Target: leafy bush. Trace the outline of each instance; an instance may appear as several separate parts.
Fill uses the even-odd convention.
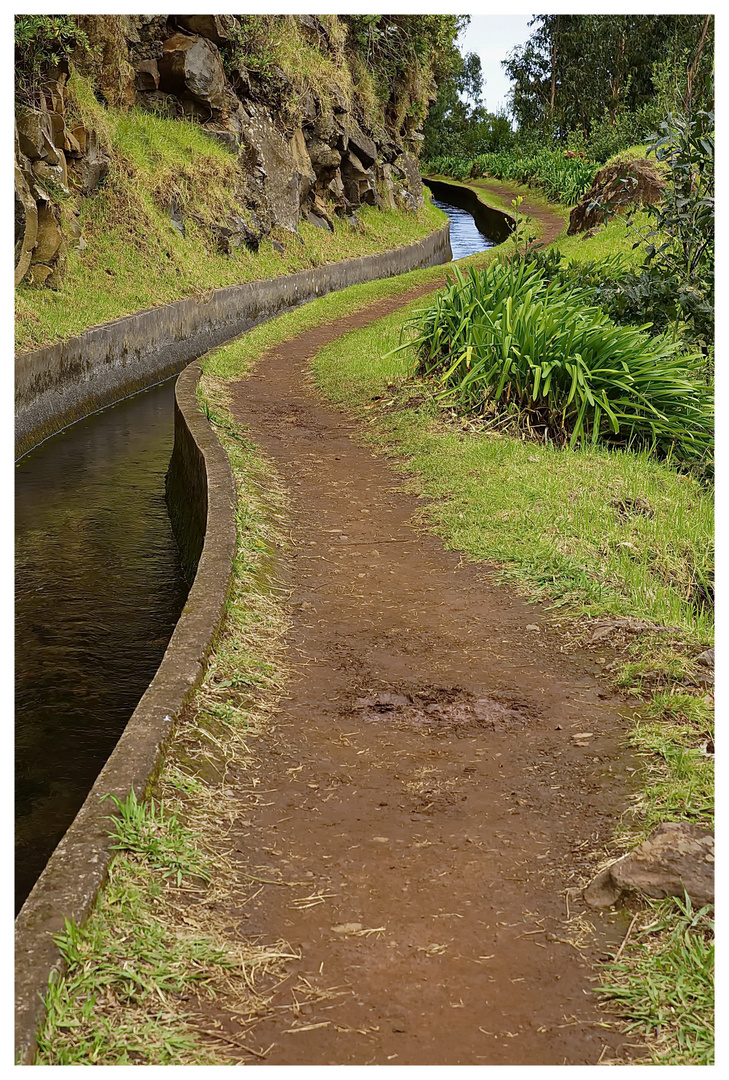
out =
[[[590,304],[591,293],[570,283],[548,282],[543,269],[516,261],[494,264],[481,271],[471,268],[467,279],[456,269],[456,279],[412,322],[421,375],[437,378],[444,388],[444,396],[460,408],[516,422],[522,430],[573,447],[583,441],[608,441],[623,445],[646,444],[683,457],[704,457],[710,452],[712,420],[710,391],[701,381],[701,357],[681,354],[677,344],[664,338],[651,338],[640,328],[615,325],[600,309]]]
[[[543,149],[530,156],[522,156],[512,151],[502,151],[478,155],[469,161],[465,159],[452,156],[441,156],[423,162],[424,171],[446,175],[462,181],[472,177],[490,176],[497,179],[530,185],[543,192],[551,200],[569,205],[575,204],[590,186],[598,167],[597,163],[579,156],[567,157],[564,152]]]
[[[636,232],[635,248],[642,245],[645,255],[644,266],[598,288],[596,300],[618,321],[651,320],[656,332],[670,331],[674,337],[700,345],[708,357],[714,335],[714,112],[698,112],[693,115],[671,114],[661,124],[648,149],[663,166],[663,197],[659,203],[646,207],[650,225]],[[629,228],[636,226],[634,219],[628,221]]]
[[[16,78],[19,91],[26,96],[32,93],[37,87],[44,70],[54,66],[72,52],[77,45],[88,47],[88,38],[70,15],[15,15],[14,33]]]

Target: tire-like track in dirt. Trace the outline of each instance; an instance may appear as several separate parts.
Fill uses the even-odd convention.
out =
[[[595,961],[616,950],[625,928],[615,920],[599,923],[596,936],[584,933],[584,903],[569,890],[594,868],[630,795],[630,761],[620,744],[625,720],[596,679],[588,658],[569,654],[548,614],[494,583],[487,567],[469,565],[414,523],[421,502],[406,491],[391,466],[357,443],[357,426],[317,398],[307,377],[309,361],[325,343],[398,307],[416,295],[412,292],[286,342],[263,357],[252,376],[234,387],[233,414],[271,458],[290,492],[292,543],[287,580],[294,615],[286,659],[294,673],[269,738],[259,741],[260,798],[238,840],[245,866],[259,875],[306,883],[293,889],[266,885],[245,907],[244,934],[268,941],[283,937],[302,952],[291,979],[278,990],[275,1002],[292,1005],[263,1021],[247,1041],[272,1050],[257,1065],[507,1065],[588,1064],[625,1058],[619,1034],[603,1027],[593,991]],[[553,240],[562,223],[545,215],[545,240]]]

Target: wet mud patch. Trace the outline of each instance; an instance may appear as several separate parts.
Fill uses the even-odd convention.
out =
[[[529,718],[529,706],[502,702],[494,697],[478,697],[463,688],[428,688],[420,691],[404,692],[381,690],[356,698],[351,713],[366,723],[384,723],[398,728],[420,731],[425,735],[440,736],[456,735],[479,730],[504,732],[524,727]]]

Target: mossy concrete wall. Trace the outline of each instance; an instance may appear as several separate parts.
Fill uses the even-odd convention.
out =
[[[473,189],[462,185],[424,177],[424,182],[436,198],[465,210],[472,215],[477,226],[482,233],[497,244],[507,239],[515,227],[515,220],[510,214],[487,205]]]
[[[16,422],[16,456],[20,456],[39,442],[86,415],[156,383],[182,369],[188,362],[257,324],[333,290],[445,262],[451,258],[448,226],[411,245],[379,254],[365,256],[276,278],[214,290],[207,298],[190,298],[132,315],[89,330],[62,343],[19,354],[16,359],[15,400]]]

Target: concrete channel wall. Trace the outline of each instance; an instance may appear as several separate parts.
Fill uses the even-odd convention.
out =
[[[200,355],[264,321],[329,292],[356,284],[450,261],[451,255],[448,226],[407,247],[327,265],[274,279],[250,282],[212,291],[207,298],[190,298],[132,315],[88,330],[63,342],[17,355],[15,372],[16,456],[21,456],[39,442],[86,415],[171,376]]]
[[[82,925],[90,914],[111,862],[110,819],[116,808],[113,799],[124,801],[133,789],[140,799],[152,789],[179,714],[200,682],[223,619],[236,543],[235,489],[229,461],[203,414],[198,410],[195,390],[201,367],[189,361],[264,320],[332,290],[448,261],[451,256],[448,227],[409,247],[264,282],[221,290],[206,301],[184,301],[92,330],[67,343],[21,357],[19,444],[21,453],[74,419],[187,365],[177,382],[175,409],[175,447],[168,480],[168,496],[181,515],[177,520],[190,573],[196,571],[189,596],[158,670],[82,806],[16,918],[16,1061],[33,1064],[37,1032],[45,1014],[42,998],[53,972],[63,972],[64,962],[52,936],[63,931],[66,918]],[[76,377],[84,383],[76,393],[72,384]]]
[[[499,210],[485,204],[474,189],[454,182],[449,182],[423,177],[423,181],[435,197],[470,213],[480,231],[497,243],[504,242],[513,231],[515,224],[513,216],[504,211]]]

